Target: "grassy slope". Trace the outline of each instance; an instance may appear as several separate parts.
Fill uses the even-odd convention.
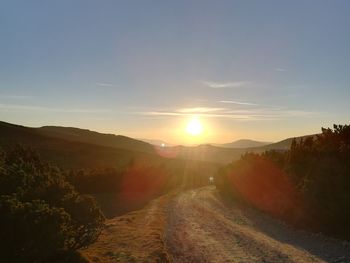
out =
[[[144,208],[112,219],[107,221],[105,228],[97,241],[87,248],[80,250],[86,257],[93,262],[161,262],[165,263],[170,261],[165,248],[164,239],[164,232],[166,220],[166,207],[172,194],[168,194],[154,200]]]

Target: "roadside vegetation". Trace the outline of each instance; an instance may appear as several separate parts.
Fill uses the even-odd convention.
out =
[[[0,162],[0,249],[2,260],[6,262],[60,262],[71,259],[75,262],[82,262],[86,261],[78,254],[73,251],[90,244],[96,240],[103,226],[104,217],[96,202],[91,196],[79,194],[70,183],[66,180],[65,175],[60,169],[43,162],[36,152],[26,148],[18,146],[12,150],[1,155]]]
[[[95,242],[104,227],[104,220],[143,207],[151,200],[176,188],[184,189],[202,186],[208,184],[207,172],[214,173],[216,166],[209,163],[154,157],[152,161],[146,161],[142,159],[131,159],[128,164],[107,168],[87,168],[63,169],[49,163],[43,154],[42,158],[34,149],[19,145],[12,148],[8,147],[0,155],[0,251],[4,260],[10,262],[86,262],[83,256],[77,251]]]
[[[334,125],[333,129],[322,128],[322,133],[318,135],[299,140],[293,140],[290,150],[277,152],[272,150],[261,154],[248,153],[242,156],[240,160],[231,163],[220,170],[216,177],[216,185],[222,194],[241,200],[287,222],[316,231],[321,231],[330,235],[350,240],[350,225],[349,221],[350,215],[349,205],[350,201],[350,125]]]

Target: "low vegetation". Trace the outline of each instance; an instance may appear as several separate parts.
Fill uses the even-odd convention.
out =
[[[67,175],[67,179],[80,193],[92,195],[97,199],[106,217],[111,218],[129,211],[141,208],[154,198],[178,188],[186,189],[207,185],[209,181],[209,176],[214,174],[217,170],[218,165],[202,162],[177,159],[170,159],[158,157],[151,161],[145,162],[141,160],[132,160],[127,165],[116,168],[74,169],[69,171]]]
[[[6,262],[40,262],[45,261],[52,262],[56,259],[64,257],[64,255],[78,257],[72,251],[90,244],[96,240],[103,226],[104,217],[96,202],[91,196],[79,194],[67,180],[65,175],[61,170],[42,161],[34,151],[19,146],[7,153],[2,154],[0,160],[0,243],[1,258]]]
[[[350,125],[334,125],[333,129],[323,129],[321,134],[293,141],[290,150],[281,152],[271,151],[260,154],[249,153],[242,156],[240,160],[236,161],[221,169],[216,178],[217,187],[225,195],[238,198],[262,210],[287,221],[291,223],[342,238],[350,239],[349,209],[350,197]]]
[[[62,169],[48,163],[51,158],[41,157],[37,152],[26,146],[18,146],[13,148],[7,147],[0,157],[0,251],[5,262],[59,262],[68,258],[75,262],[84,261],[81,255],[76,251],[91,244],[96,241],[103,228],[105,217],[111,218],[144,206],[151,200],[176,188],[188,188],[201,186],[208,183],[208,173],[214,173],[216,166],[209,163],[154,156],[146,161],[142,158],[130,159],[129,163],[109,168],[88,168]],[[58,160],[60,152],[56,152]]]

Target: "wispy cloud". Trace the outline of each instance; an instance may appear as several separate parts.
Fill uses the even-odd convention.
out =
[[[239,105],[254,106],[259,106],[259,104],[247,102],[234,101],[230,100],[221,100],[223,101],[218,101],[222,103],[233,104]]]
[[[236,88],[246,86],[253,83],[250,81],[240,81],[224,82],[220,82],[206,81],[202,81],[203,84],[211,88],[217,89],[224,88]]]
[[[265,108],[243,109],[212,108],[204,108],[191,108],[191,110],[184,109],[166,110],[158,110],[150,111],[138,112],[138,114],[149,116],[171,116],[176,117],[187,116],[191,116],[195,115],[199,117],[218,118],[227,118],[237,120],[253,121],[262,120],[277,120],[296,117],[310,117],[318,115],[320,113],[316,112],[299,110],[293,110],[278,108]]]
[[[101,82],[97,82],[96,85],[102,87],[113,87],[115,86],[111,83]]]
[[[177,112],[184,113],[202,113],[213,112],[225,110],[225,108],[221,108],[205,107],[195,107],[193,108],[182,108],[177,110]]]
[[[0,98],[3,99],[7,99],[22,100],[29,99],[33,98],[33,96],[21,95],[3,94],[0,94]]]
[[[25,105],[11,104],[0,104],[0,111],[43,111],[47,112],[68,113],[106,113],[111,112],[110,110],[106,109],[94,109],[74,108],[59,108],[40,106]]]
[[[238,119],[236,120],[243,119],[249,119],[252,117],[248,115],[236,114],[214,113],[195,113],[197,114],[191,113],[186,113],[167,111],[149,111],[147,112],[141,112],[140,114],[144,115],[155,116],[191,116],[195,115],[199,117],[212,117],[227,118]]]
[[[285,72],[288,70],[284,68],[274,68],[275,71],[280,72]]]

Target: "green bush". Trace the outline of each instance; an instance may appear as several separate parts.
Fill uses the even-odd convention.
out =
[[[216,180],[217,186],[220,191],[227,194],[239,196],[251,202],[257,200],[261,207],[261,200],[268,200],[275,191],[283,193],[284,198],[270,198],[274,200],[284,200],[283,210],[279,210],[278,216],[292,223],[298,222],[314,229],[342,238],[350,239],[350,208],[350,125],[334,125],[333,129],[322,129],[322,133],[316,136],[311,136],[298,140],[294,139],[288,152],[266,152],[260,155],[254,154],[244,155],[239,161],[235,162],[220,170]],[[287,184],[276,184],[283,176],[287,178],[295,194],[291,195],[293,203],[288,201],[288,191],[282,188]],[[271,201],[268,208],[265,203],[264,211],[277,211],[280,202]],[[268,162],[272,162],[277,169],[263,169]],[[253,195],[257,199],[248,198]],[[272,188],[267,187],[269,184]]]
[[[61,250],[74,250],[90,244],[96,240],[102,228],[104,218],[102,213],[93,198],[76,192],[73,186],[66,181],[65,176],[60,170],[41,161],[39,157],[34,151],[19,146],[10,152],[2,155],[0,162],[0,251],[4,260],[11,262],[40,262]]]

